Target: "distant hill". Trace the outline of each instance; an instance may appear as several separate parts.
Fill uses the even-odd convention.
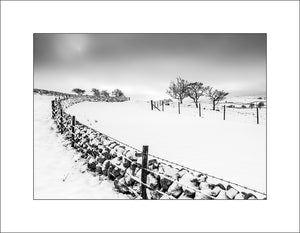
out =
[[[130,100],[130,97],[122,96],[118,97],[108,96],[103,96],[85,95],[81,95],[81,97],[85,98],[89,101],[97,101],[116,102],[121,102]],[[78,97],[78,95],[76,94],[72,94],[60,92],[34,88],[34,93],[44,95],[54,96],[61,97]]]

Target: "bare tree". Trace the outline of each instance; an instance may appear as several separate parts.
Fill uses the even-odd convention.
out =
[[[124,96],[124,94],[121,90],[117,89],[115,89],[112,93],[112,95],[116,97],[120,97]]]
[[[215,110],[215,106],[222,100],[226,98],[225,97],[230,93],[227,93],[222,90],[223,91],[220,91],[216,89],[214,91],[210,86],[208,89],[207,96],[212,100],[213,106],[213,110]]]
[[[102,90],[100,94],[101,96],[108,97],[109,96],[109,92],[106,90]]]
[[[198,107],[198,101],[201,96],[205,95],[209,87],[207,87],[203,86],[203,83],[199,82],[195,82],[193,83],[189,83],[187,87],[187,94],[194,102],[196,106],[197,109]]]
[[[92,88],[91,92],[92,91],[94,96],[99,97],[100,96],[100,92],[99,89],[93,88]]]
[[[177,77],[176,82],[171,81],[169,88],[168,90],[167,88],[167,94],[171,96],[171,97],[180,101],[181,104],[182,102],[182,100],[188,96],[187,94],[187,90],[188,82],[180,77]]]
[[[85,92],[86,91],[79,88],[75,88],[71,91],[79,95],[83,95]]]

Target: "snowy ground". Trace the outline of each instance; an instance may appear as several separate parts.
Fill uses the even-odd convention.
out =
[[[52,97],[34,95],[34,179],[34,198],[37,199],[127,199],[127,196],[118,193],[114,190],[114,186],[111,181],[104,179],[100,179],[87,172],[83,173],[81,163],[78,159],[78,155],[72,150],[64,146],[65,142],[62,137],[55,133],[55,126],[51,118],[51,103]]]
[[[222,113],[209,110],[205,111],[202,118],[197,117],[197,109],[187,106],[182,109],[182,114],[178,116],[176,107],[166,106],[165,112],[151,111],[149,103],[142,101],[130,101],[121,103],[85,102],[70,107],[67,111],[71,114],[76,116],[79,121],[132,146],[141,149],[143,145],[149,145],[149,153],[198,170],[213,175],[232,181],[263,192],[266,192],[266,128],[265,121],[261,124],[257,125],[254,117],[245,120],[245,115],[234,112],[226,121],[222,121]],[[265,113],[260,113],[262,119],[265,119]]]

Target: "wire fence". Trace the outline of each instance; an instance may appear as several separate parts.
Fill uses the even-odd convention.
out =
[[[261,124],[266,122],[266,101],[264,100],[254,101],[246,103],[240,102],[220,102],[211,110],[207,103],[197,103],[194,108],[191,104],[183,104],[179,102],[173,102],[165,100],[160,100],[156,101],[152,100],[148,102],[150,102],[151,110],[162,112],[168,111],[169,112],[176,112],[179,114],[186,114],[193,115],[204,118],[213,118],[218,119],[239,121],[248,122],[254,122],[257,124]]]
[[[266,194],[255,190],[200,171],[195,170],[152,154],[148,153],[148,146],[143,146],[142,150],[133,147],[110,136],[96,130],[76,120],[75,116],[68,114],[65,109],[75,104],[85,101],[90,101],[88,97],[68,97],[56,99],[52,101],[52,117],[56,125],[58,130],[70,144],[73,149],[80,153],[81,159],[85,160],[89,170],[98,174],[107,176],[114,181],[115,188],[122,193],[131,195],[134,199],[204,199],[208,200],[215,199],[266,199]],[[214,183],[206,181],[209,177],[218,181]]]

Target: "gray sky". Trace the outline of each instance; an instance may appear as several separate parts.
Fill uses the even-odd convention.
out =
[[[122,89],[126,95],[138,99],[161,98],[167,97],[166,90],[171,80],[175,80],[178,75],[189,81],[199,81],[203,83],[228,92],[232,95],[264,95],[266,87],[266,34],[261,34],[34,34],[34,87],[38,88],[68,92],[77,87],[87,90],[94,88],[112,90],[116,88]]]

